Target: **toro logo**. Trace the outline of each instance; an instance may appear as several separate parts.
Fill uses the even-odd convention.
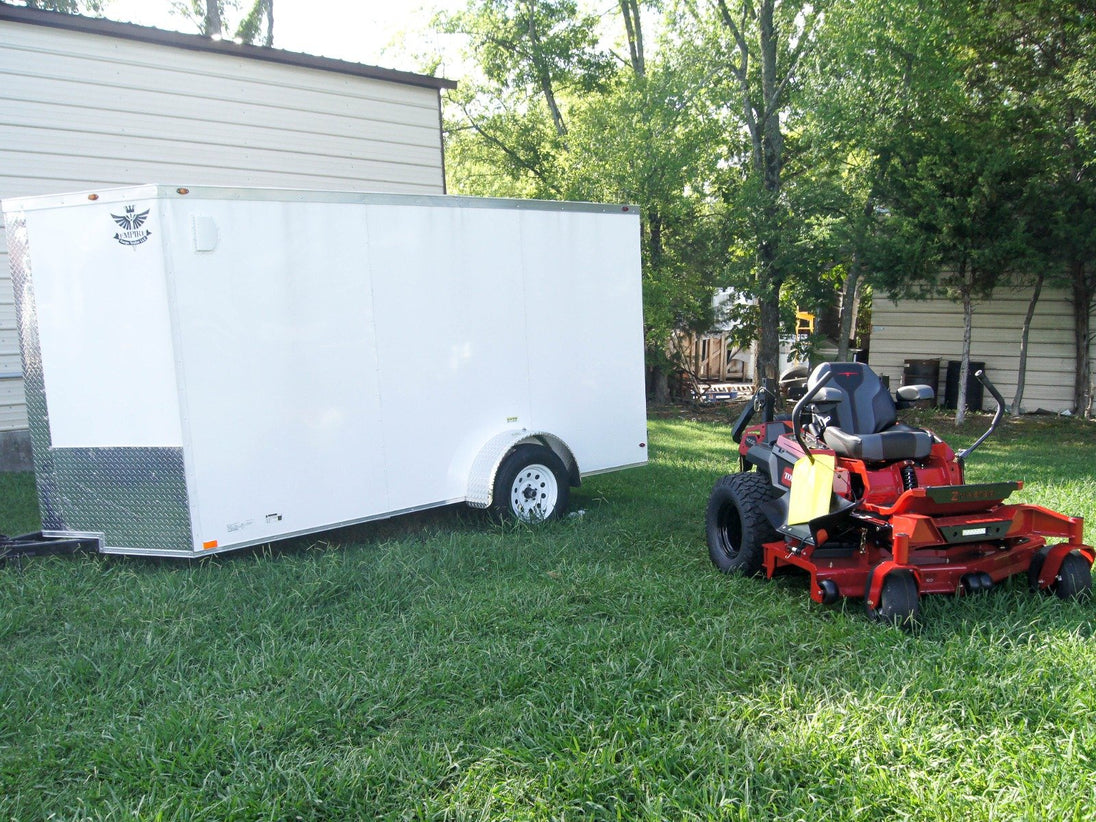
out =
[[[788,467],[784,467],[781,479],[782,484],[790,487],[792,483],[792,469]]]
[[[133,205],[126,205],[123,215],[110,214],[121,230],[113,236],[120,244],[133,247],[144,243],[151,234],[151,230],[142,227],[148,218],[149,209],[137,214]]]

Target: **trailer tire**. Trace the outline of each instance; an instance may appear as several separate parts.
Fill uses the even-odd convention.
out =
[[[706,515],[706,529],[710,560],[721,572],[754,576],[760,574],[764,558],[764,543],[778,540],[779,536],[763,513],[762,506],[773,497],[774,491],[765,475],[753,471],[723,476],[715,485],[709,499]]]
[[[493,488],[492,511],[501,518],[530,524],[559,518],[568,506],[570,489],[568,472],[561,459],[550,449],[542,445],[524,444],[516,447],[503,459],[497,472]]]
[[[1074,550],[1063,558],[1058,574],[1052,588],[1060,600],[1086,600],[1090,597],[1092,585],[1091,574],[1091,567],[1086,558]]]

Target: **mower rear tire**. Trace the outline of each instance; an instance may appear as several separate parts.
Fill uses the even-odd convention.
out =
[[[779,540],[779,536],[763,513],[763,505],[776,494],[766,476],[752,471],[723,476],[716,484],[710,496],[706,516],[706,530],[711,562],[723,573],[733,573],[752,576],[761,573],[764,556],[763,543]]]
[[[1077,552],[1071,552],[1063,558],[1057,577],[1052,587],[1056,595],[1063,600],[1086,600],[1090,597],[1092,588],[1091,567],[1086,558]]]
[[[913,575],[907,571],[895,570],[888,574],[884,580],[880,593],[880,602],[878,608],[871,607],[870,603],[865,599],[867,614],[872,621],[895,626],[907,632],[914,630],[920,624],[920,600],[916,581]]]

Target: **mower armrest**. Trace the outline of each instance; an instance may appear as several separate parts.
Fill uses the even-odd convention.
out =
[[[898,409],[901,409],[913,407],[916,402],[924,400],[932,400],[935,395],[934,389],[927,385],[906,385],[898,388],[896,392],[896,404]]]

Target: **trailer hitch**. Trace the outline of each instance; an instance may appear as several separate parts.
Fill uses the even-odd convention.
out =
[[[12,537],[0,534],[0,565],[10,560],[20,560],[26,557],[75,554],[81,552],[99,552],[101,541],[98,537],[49,537],[40,531]]]

